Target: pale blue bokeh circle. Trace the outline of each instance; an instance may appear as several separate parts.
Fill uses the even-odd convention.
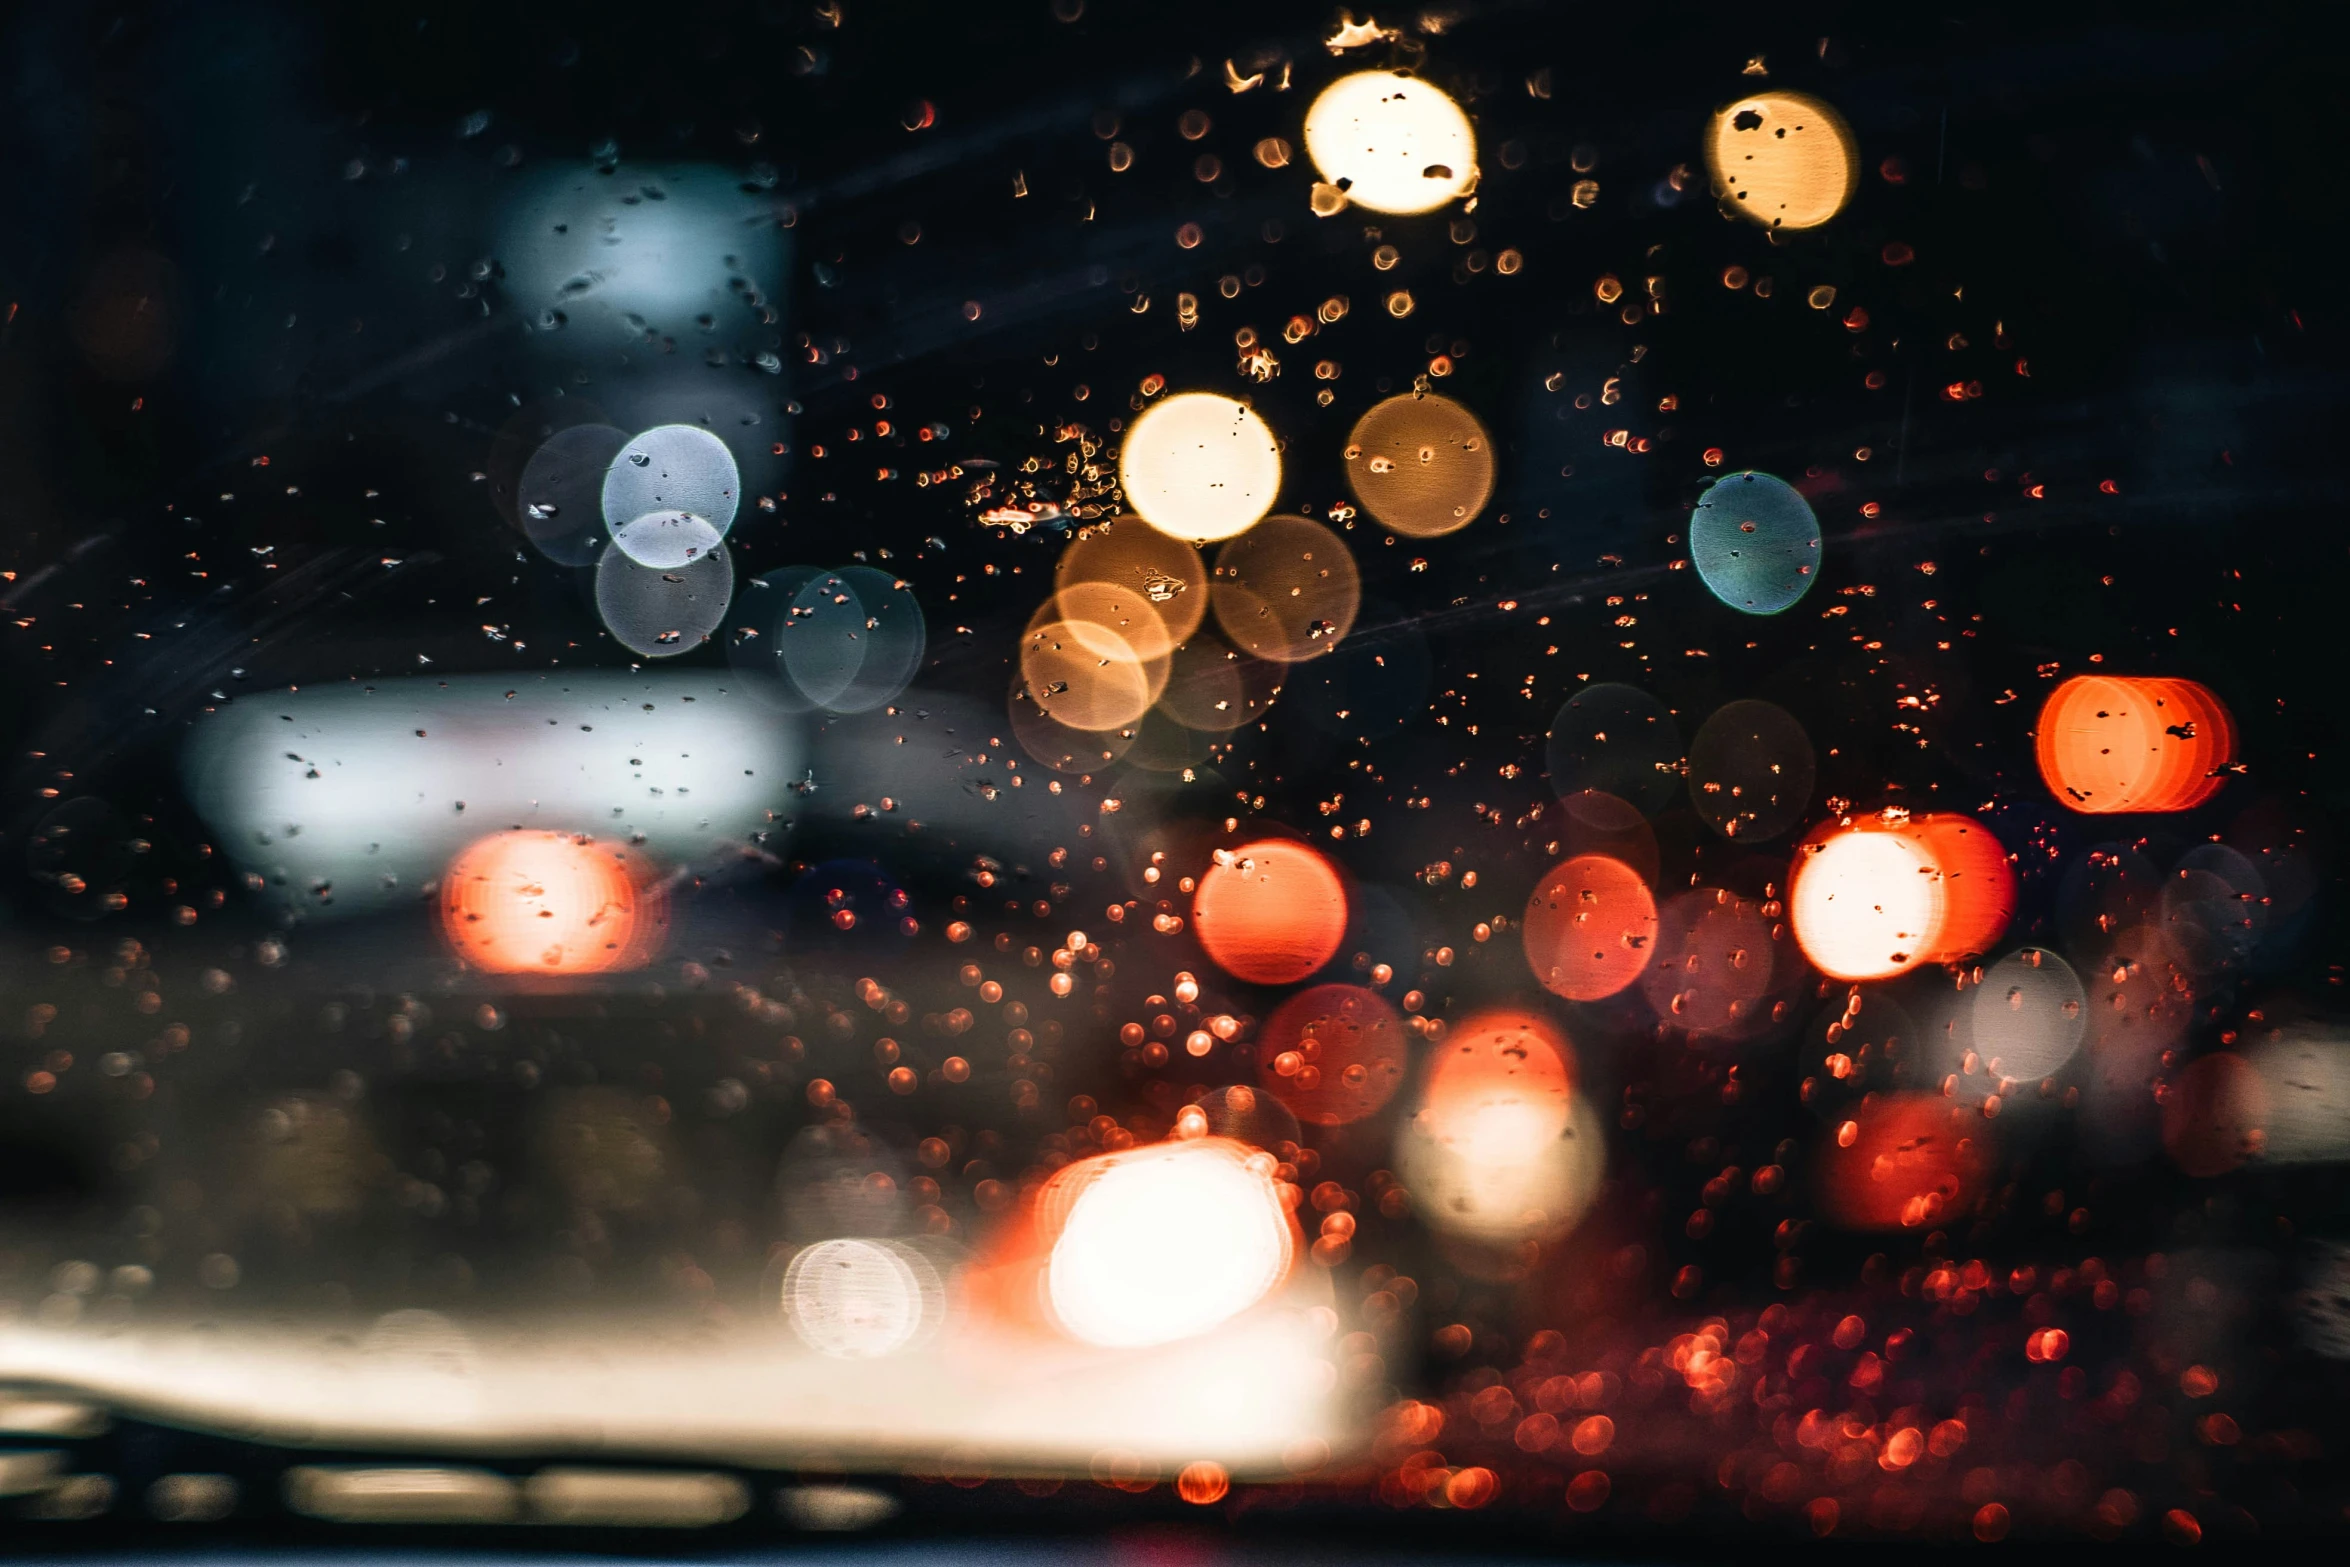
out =
[[[693,425],[670,424],[643,431],[629,439],[607,468],[601,497],[604,520],[614,532],[648,514],[658,512],[685,512],[704,520],[721,538],[730,530],[739,505],[740,477],[736,462],[723,440],[709,431]]]
[[[1726,475],[1709,488],[1693,510],[1690,535],[1691,558],[1706,587],[1722,602],[1745,613],[1761,615],[1781,613],[1801,599],[1817,578],[1822,549],[1819,522],[1805,498],[1790,485],[1771,475],[1750,471]]]

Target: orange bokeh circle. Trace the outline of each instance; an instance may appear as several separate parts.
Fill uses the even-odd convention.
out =
[[[1305,989],[1283,1002],[1260,1031],[1257,1054],[1260,1082],[1303,1122],[1325,1126],[1349,1124],[1376,1113],[1400,1087],[1408,1060],[1401,1014],[1374,991],[1351,984],[1324,984]]]
[[[2055,688],[2042,707],[2034,733],[2036,761],[2046,786],[2067,808],[2086,814],[2183,811],[2208,800],[2222,785],[2222,769],[2235,758],[2236,731],[2228,711],[2213,692],[2196,682],[2176,679],[2096,675],[2072,677]]]
[[[1058,724],[1082,732],[1112,731],[1138,722],[1164,690],[1170,668],[1164,628],[1140,594],[1126,594],[1109,584],[1082,583],[1042,605],[1030,622],[1020,650],[1020,668],[1028,699]],[[1089,604],[1087,615],[1068,619],[1057,618],[1065,598]]]
[[[1208,608],[1208,573],[1195,545],[1158,530],[1138,515],[1117,518],[1086,527],[1063,551],[1054,571],[1057,594],[1084,583],[1107,583],[1141,594],[1155,611],[1170,647],[1187,639],[1200,627]],[[1060,610],[1061,619],[1089,618],[1083,599]],[[1156,648],[1145,648],[1144,656],[1155,656]]]
[[[1996,943],[2015,911],[2014,873],[1995,837],[1979,823],[1953,812],[1918,815],[1889,811],[1876,816],[1832,821],[1812,831],[1797,852],[1787,898],[1789,923],[1807,958],[1824,973],[1843,980],[1884,979],[1920,966],[1983,953]]]
[[[1219,853],[1199,882],[1193,909],[1193,922],[1209,958],[1227,973],[1244,981],[1273,985],[1295,983],[1325,966],[1343,941],[1348,919],[1348,898],[1340,875],[1322,855],[1302,844],[1269,838]]]
[[[1561,1031],[1540,1014],[1512,1007],[1479,1012],[1461,1020],[1432,1052],[1422,1095],[1422,1114],[1437,1125],[1455,1124],[1498,1102],[1538,1116],[1553,1132],[1567,1125],[1578,1074],[1572,1046]]]
[[[1928,1229],[1953,1222],[1980,1192],[1992,1163],[1987,1128],[1979,1113],[1934,1093],[1903,1093],[1871,1099],[1835,1127],[1818,1162],[1818,1199],[1823,1216],[1840,1227],[1858,1230]]]
[[[1522,929],[1524,949],[1535,977],[1551,991],[1570,1000],[1595,1001],[1620,992],[1637,980],[1655,952],[1658,918],[1653,894],[1639,874],[1620,861],[1603,855],[1579,855],[1563,862],[1545,876],[1527,902]]]
[[[2004,933],[2016,910],[2017,891],[2013,867],[1997,838],[1977,820],[1955,813],[1933,813],[1911,817],[1908,830],[1926,847],[1940,876],[1944,894],[1942,919],[1927,961],[1941,962],[1988,953]]]
[[[1282,663],[1302,662],[1331,653],[1351,631],[1361,605],[1361,576],[1347,544],[1333,531],[1305,517],[1271,517],[1220,548],[1211,573],[1211,606],[1225,638],[1246,655]]]
[[[488,973],[572,975],[640,968],[659,948],[665,935],[666,909],[647,861],[625,845],[551,831],[515,830],[488,835],[458,853],[441,880],[440,909],[444,932],[459,957],[471,967]]]

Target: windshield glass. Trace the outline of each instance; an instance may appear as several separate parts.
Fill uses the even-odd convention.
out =
[[[0,1503],[62,1539],[685,1528],[745,1541],[838,1530],[1322,1529],[1368,1547],[1874,1539],[2220,1540],[2339,1527],[2350,1309],[2350,1075],[2336,835],[2344,708],[2326,689],[2347,562],[2325,519],[2337,417],[2335,63],[2282,22],[1886,16],[1851,34],[1469,3],[1380,10],[1025,0],[961,11],[872,0],[644,8],[229,1],[112,14],[38,3],[9,15],[0,258],[0,730]]]

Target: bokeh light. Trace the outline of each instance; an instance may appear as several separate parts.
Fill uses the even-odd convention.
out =
[[[2236,730],[2224,705],[2206,687],[2185,680],[2078,675],[2059,684],[2043,704],[2035,730],[2035,755],[2043,781],[2062,804],[2084,814],[2184,811],[2210,798],[2224,783],[2224,768],[2234,760]]]
[[[1862,1231],[1929,1230],[1955,1223],[1978,1196],[1994,1163],[1987,1124],[1977,1110],[1929,1093],[1887,1094],[1863,1105],[1834,1127],[1817,1161],[1817,1196],[1823,1217],[1842,1228]]]
[[[398,1496],[406,1466],[540,1524],[698,1483],[853,1527],[924,1500],[1139,1523],[1185,1508],[1410,1521],[1491,1546],[1547,1519],[1647,1555],[1740,1528],[1815,1541],[2293,1536],[2327,1520],[2350,1324],[2350,1044],[2323,607],[2350,589],[2350,555],[2328,542],[2323,289],[2243,289],[2232,254],[2291,255],[2259,178],[2302,120],[2259,114],[2272,48],[2093,46],[1903,15],[1843,40],[1451,3],[1299,26],[1051,0],[1045,15],[942,26],[795,6],[771,41],[665,67],[645,17],[392,38],[168,7],[82,61],[83,29],[18,28],[34,120],[6,364],[17,888],[0,1190],[0,1434],[20,1448],[13,1515],[165,1518],[159,1474],[252,1524],[285,1445]],[[1953,69],[1980,85],[2090,52],[2096,78],[1926,113]],[[74,1435],[161,1409],[178,1429],[152,1454]],[[530,1452],[550,1436],[602,1446],[607,1470]],[[419,54],[464,68],[421,91]]]
[[[770,633],[784,674],[801,699],[812,707],[829,708],[848,692],[862,670],[874,630],[857,588],[838,572],[814,574],[799,586]]]
[[[1469,526],[1483,510],[1494,489],[1496,465],[1490,437],[1471,410],[1449,398],[1433,393],[1401,393],[1375,404],[1355,425],[1344,454],[1348,484],[1365,511],[1389,531],[1411,538],[1437,538]]]
[[[745,677],[743,684],[766,703],[795,713],[808,711],[813,706],[790,677],[783,660],[783,635],[800,592],[826,575],[821,568],[801,565],[780,568],[747,580],[733,596],[719,634],[729,665]]]
[[[774,220],[771,195],[745,182],[740,168],[690,164],[661,166],[633,163],[603,167],[550,159],[514,175],[521,183],[507,193],[495,250],[508,290],[545,326],[569,322],[559,330],[532,334],[542,352],[556,352],[583,332],[596,351],[642,352],[648,330],[686,343],[698,325],[766,304],[788,274],[789,231]]]
[[[2270,901],[2266,880],[2250,859],[2222,843],[2202,843],[2184,853],[2162,884],[2157,923],[2169,948],[2188,971],[2204,977],[2239,968],[2253,955],[2269,925]]]
[[[1157,528],[1139,516],[1128,516],[1101,523],[1082,533],[1063,550],[1055,569],[1056,593],[1067,593],[1075,584],[1102,583],[1142,595],[1164,627],[1170,646],[1183,643],[1198,630],[1208,610],[1208,571],[1195,546]],[[1065,601],[1060,612],[1066,618],[1087,618]]]
[[[1415,1211],[1438,1233],[1498,1249],[1571,1231],[1598,1196],[1607,1163],[1603,1123],[1585,1099],[1578,1095],[1569,1097],[1563,1124],[1553,1131],[1531,1107],[1499,1098],[1470,1113],[1447,1117],[1416,1115],[1400,1130],[1395,1153],[1397,1172],[1414,1195]]]
[[[1773,91],[1745,97],[1716,112],[1706,138],[1706,155],[1716,191],[1726,208],[1768,228],[1798,230],[1818,227],[1832,220],[1850,199],[1859,175],[1854,137],[1834,109],[1820,100],[1797,92]]]
[[[1307,845],[1269,838],[1218,852],[1198,882],[1192,921],[1209,959],[1235,978],[1259,984],[1278,985],[1299,982],[1330,962],[1344,939],[1349,913],[1345,885],[1327,859]]]
[[[601,509],[602,488],[610,465],[627,443],[627,433],[608,425],[593,423],[558,429],[540,444],[524,464],[516,488],[516,520],[536,548],[558,564],[574,566],[592,563],[610,538]]]
[[[1938,874],[1943,895],[1941,915],[1927,961],[1943,963],[1988,953],[1995,947],[2016,913],[2018,892],[2016,875],[2008,852],[1990,830],[1974,818],[1953,811],[1910,814],[1904,830],[1925,847]]]
[[[665,939],[666,907],[646,864],[627,846],[556,832],[520,830],[492,834],[457,855],[441,880],[440,907],[443,930],[458,956],[474,969],[497,974],[582,975],[641,967]]]
[[[1522,929],[1524,949],[1535,977],[1549,990],[1570,1000],[1595,1001],[1620,992],[1637,980],[1655,953],[1658,914],[1650,888],[1638,873],[1620,861],[1601,855],[1582,855],[1563,861],[1544,877],[1527,902]]]
[[[721,539],[732,526],[740,500],[740,474],[729,448],[716,435],[695,425],[669,424],[646,430],[630,438],[608,466],[600,496],[603,520],[616,534],[635,519],[654,513],[681,512],[702,520]]]
[[[1565,1040],[1554,1027],[1533,1014],[1507,1010],[1465,1018],[1432,1058],[1417,1109],[1397,1134],[1396,1169],[1413,1192],[1416,1210],[1438,1231],[1485,1246],[1505,1246],[1558,1234],[1572,1227],[1596,1196],[1605,1165],[1604,1134],[1595,1114],[1577,1090]]]
[[[1275,1152],[1277,1157],[1296,1148],[1301,1140],[1300,1119],[1282,1098],[1247,1084],[1232,1084],[1204,1091],[1179,1117],[1177,1135],[1187,1137],[1203,1126],[1205,1135]],[[1197,1128],[1190,1119],[1197,1114]]]
[[[1059,773],[1082,775],[1102,770],[1128,753],[1140,734],[1136,725],[1096,731],[1080,730],[1059,721],[1037,703],[1024,677],[1014,677],[1008,701],[1008,715],[1016,739],[1024,751],[1037,762]]]
[[[1963,974],[1954,980],[1922,975],[1913,985],[1852,987],[1852,991],[1871,995],[1870,1013],[1898,987],[1918,1008],[1914,1024],[1907,1025],[1892,1059],[1893,1071],[1853,1080],[1865,1092],[1887,1085],[1921,1089],[1938,1087],[1948,1097],[2000,1114],[2019,1084],[1994,1074],[1975,1045],[1975,1006],[1978,994]]]
[[[914,675],[927,645],[926,621],[908,582],[871,566],[855,565],[808,577],[792,595],[772,634],[784,674],[804,702],[835,713],[868,712],[897,698]]]
[[[1284,666],[1239,653],[1210,631],[1199,630],[1173,653],[1167,685],[1159,700],[1159,710],[1184,728],[1209,733],[1227,733],[1265,717],[1281,687]]]
[[[1789,902],[1792,925],[1807,958],[1834,978],[1863,980],[1890,977],[1923,962],[1940,923],[1943,901],[1936,869],[1924,847],[1904,833],[1861,830],[1835,833],[1807,848],[1796,864]]]
[[[1361,602],[1360,576],[1350,550],[1338,535],[1320,524],[1298,516],[1269,518],[1219,550],[1212,571],[1212,602],[1220,628],[1236,649],[1254,657],[1285,663],[1299,662],[1332,653],[1352,628]]]
[[[1064,622],[1097,625],[1114,633],[1143,663],[1165,663],[1179,642],[1144,590],[1105,581],[1076,581],[1059,588],[1039,613],[1040,620],[1048,612]]]
[[[1307,152],[1324,182],[1344,193],[1348,202],[1375,212],[1405,215],[1430,211],[1472,190],[1478,177],[1475,134],[1468,117],[1454,100],[1432,84],[1400,73],[1365,71],[1341,77],[1322,90],[1306,113],[1304,135]]]
[[[1282,474],[1278,444],[1263,419],[1244,403],[1209,392],[1175,393],[1151,405],[1126,429],[1119,457],[1119,480],[1127,505],[1157,529],[1195,544],[1228,539],[1257,524],[1278,497]]]
[[[673,509],[650,511],[611,528],[612,545],[636,564],[660,570],[677,569],[723,546],[722,534],[706,520],[693,512]]]
[[[1020,648],[1020,665],[1027,693],[1037,706],[1063,726],[1080,731],[1107,731],[1139,722],[1164,688],[1170,665],[1165,657],[1149,662],[1116,630],[1091,620],[1056,619],[1049,601],[1030,625]]]
[[[1798,850],[1787,899],[1789,921],[1805,955],[1823,972],[1841,980],[1885,979],[1918,966],[1985,951],[2003,932],[2015,906],[2014,876],[1995,838],[1972,819],[1948,813],[1916,815],[1893,810],[1876,817],[1844,819],[1815,830]]]
[[[1564,793],[1560,798],[1558,842],[1566,857],[1602,855],[1623,863],[1653,887],[1656,883],[1661,863],[1656,833],[1642,812],[1628,801],[1595,788]]]
[[[530,461],[551,438],[563,430],[590,425],[611,426],[600,406],[589,398],[551,396],[526,399],[506,418],[492,438],[481,471],[491,500],[500,517],[520,532],[524,522],[518,505],[521,479]],[[591,496],[591,509],[600,510],[600,473],[596,493]],[[623,444],[626,433],[619,432]]]
[[[1552,789],[1562,796],[1592,789],[1629,801],[1651,816],[1681,790],[1682,742],[1671,712],[1658,699],[1633,686],[1601,682],[1584,688],[1559,708],[1547,735],[1545,757]]]
[[[1502,1100],[1527,1111],[1548,1137],[1567,1123],[1569,1099],[1578,1079],[1571,1044],[1557,1026],[1537,1012],[1511,1007],[1478,1011],[1460,1020],[1430,1055],[1421,1101],[1422,1110],[1445,1122],[1475,1116],[1486,1106]]]
[[[665,658],[693,652],[725,622],[733,592],[734,572],[731,552],[721,547],[682,567],[664,570],[639,565],[617,549],[605,549],[597,562],[594,586],[598,614],[615,640],[642,657]]]
[[[2190,977],[2179,965],[2158,930],[2148,925],[2131,925],[2117,932],[2102,956],[2089,970],[2089,1038],[2092,1051],[2100,1060],[2100,1073],[2118,1084],[2142,1088],[2164,1053],[2185,1035],[2192,1016],[2195,988]]]
[[[1378,993],[1356,985],[1325,984],[1303,990],[1283,1001],[1259,1031],[1257,1057],[1261,1085],[1285,1102],[1300,1121],[1324,1127],[1352,1124],[1383,1109],[1401,1085],[1408,1061],[1402,1015]]]
[[[1748,471],[1727,475],[1708,488],[1692,512],[1689,533],[1691,559],[1703,583],[1722,603],[1748,614],[1776,615],[1798,602],[1818,578],[1822,546],[1821,529],[1809,503],[1791,486],[1769,474]]]
[[[1182,782],[1195,783],[1212,770],[1220,753],[1217,742],[1209,734],[1184,726],[1169,716],[1164,692],[1159,703],[1137,724],[1129,727],[1134,741],[1126,755],[1134,767],[1151,773],[1183,775]]]
[[[1053,1319],[1066,1333],[1089,1344],[1128,1348],[1166,1343],[1208,1332],[1265,1299],[1287,1276],[1295,1253],[1295,1233],[1273,1181],[1273,1156],[1229,1140],[1207,1137],[1098,1156],[1061,1169],[1039,1196],[1040,1223],[1052,1238],[1044,1295]]]
[[[792,1256],[782,1283],[784,1313],[801,1338],[821,1353],[837,1359],[871,1359],[890,1355],[914,1345],[943,1314],[944,1288],[929,1260],[905,1245],[877,1239],[836,1238],[805,1248]]]
[[[1775,837],[1799,823],[1809,802],[1815,778],[1815,751],[1801,724],[1779,707],[1764,701],[1742,700],[1727,704],[1710,715],[1689,744],[1687,786],[1697,814],[1726,839],[1754,841]]]
[[[1692,1039],[1734,1045],[1762,1033],[1786,1017],[1786,993],[1800,974],[1801,965],[1775,907],[1719,888],[1700,886],[1676,897],[1659,910],[1656,955],[1641,976],[1642,992],[1661,1023]]]
[[[2057,953],[2029,945],[2007,955],[1987,969],[1970,1006],[1973,1051],[1989,1079],[2031,1083],[2051,1076],[2071,1058],[2084,1036],[2087,1023],[2086,993],[2074,971]]]
[[[413,909],[420,892],[492,824],[590,832],[626,842],[666,865],[734,861],[752,835],[772,823],[778,781],[802,774],[808,755],[797,732],[779,724],[723,670],[646,672],[564,669],[317,684],[223,705],[191,728],[181,767],[191,800],[274,919],[309,924]],[[105,866],[77,855],[80,869],[95,879]]]

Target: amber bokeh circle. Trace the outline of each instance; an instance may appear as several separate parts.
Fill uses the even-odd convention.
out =
[[[1029,693],[1024,678],[1015,678],[1008,702],[1008,714],[1015,738],[1030,758],[1055,771],[1079,776],[1099,771],[1120,760],[1134,744],[1139,729],[1133,725],[1097,731],[1079,730],[1060,722],[1042,708]]]
[[[1056,594],[1065,594],[1077,583],[1105,583],[1141,595],[1162,622],[1170,646],[1184,642],[1199,628],[1208,610],[1208,573],[1196,547],[1155,527],[1140,516],[1124,516],[1089,529],[1065,548],[1055,568]],[[1061,605],[1064,619],[1083,615],[1082,603]]]
[[[1075,581],[1057,590],[1052,600],[1036,614],[1039,622],[1050,616],[1067,622],[1097,625],[1115,632],[1144,664],[1168,659],[1178,642],[1143,590],[1102,581]],[[1163,688],[1164,670],[1153,678]]]
[[[1331,530],[1302,517],[1270,518],[1220,550],[1213,569],[1211,602],[1221,629],[1237,649],[1252,656],[1284,663],[1300,662],[1332,652],[1351,629],[1361,602],[1360,576],[1348,546]]]
[[[1490,499],[1495,481],[1495,460],[1489,435],[1469,408],[1441,395],[1403,393],[1376,404],[1356,424],[1345,452],[1347,480],[1363,509],[1389,531],[1412,538],[1434,538],[1458,531],[1473,522]]]
[[[1774,91],[1753,95],[1724,107],[1714,116],[1706,140],[1706,155],[1715,190],[1726,208],[1770,229],[1812,229],[1831,221],[1849,201],[1857,182],[1858,163],[1854,139],[1838,113],[1821,100],[1799,93]]]
[[[1209,631],[1200,630],[1172,654],[1169,679],[1159,701],[1159,710],[1179,725],[1198,732],[1227,733],[1265,716],[1280,688],[1283,666],[1243,655]]]
[[[1080,731],[1111,731],[1138,722],[1163,690],[1168,667],[1166,658],[1148,659],[1119,630],[1093,619],[1057,619],[1049,602],[1031,623],[1021,646],[1020,665],[1026,691],[1038,707],[1063,726]],[[1160,633],[1146,628],[1144,640]]]

